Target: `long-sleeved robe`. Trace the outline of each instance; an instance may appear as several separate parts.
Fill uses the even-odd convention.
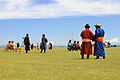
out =
[[[42,38],[42,44],[41,49],[44,50],[42,49],[46,50],[47,48],[46,43],[48,42],[47,38]]]
[[[94,56],[103,56],[104,57],[105,56],[105,51],[104,51],[104,43],[103,43],[103,38],[105,33],[104,30],[100,28],[96,29],[94,39],[95,40],[95,46],[94,46]],[[101,37],[101,39],[99,39]],[[102,39],[102,40],[101,40]]]
[[[30,50],[30,42],[29,37],[26,36],[24,40],[25,50]]]
[[[80,54],[82,55],[87,54],[88,55],[92,55],[92,45],[91,41],[94,36],[94,34],[88,29],[86,29],[82,31],[81,36],[83,40],[82,43],[81,49],[81,53]]]

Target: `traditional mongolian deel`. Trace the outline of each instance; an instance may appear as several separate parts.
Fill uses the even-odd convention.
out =
[[[44,34],[42,38],[41,49],[41,54],[44,49],[44,53],[45,53],[47,48],[46,43],[48,42],[47,37],[46,39]]]
[[[30,43],[29,36],[28,33],[24,39],[24,43],[26,52],[27,54],[29,49],[30,51]]]
[[[46,43],[49,41],[45,38],[42,38],[42,45],[41,49],[47,49]]]
[[[81,55],[87,54],[88,55],[92,55],[92,45],[91,41],[94,36],[94,34],[88,29],[86,29],[82,31],[81,36],[83,40],[82,43],[81,51]]]
[[[99,28],[97,29],[96,29],[94,38],[95,42],[94,52],[94,56],[100,56],[105,57],[105,53],[104,49],[103,38],[105,33],[103,29]]]

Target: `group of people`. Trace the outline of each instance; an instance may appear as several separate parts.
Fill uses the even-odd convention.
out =
[[[38,50],[42,49],[42,43],[39,44],[38,42],[37,45],[34,45],[32,42],[31,49],[31,50],[36,49],[34,50]],[[51,50],[52,50],[52,45],[51,41],[48,45],[48,49]]]
[[[80,41],[74,41],[74,42],[73,44],[71,40],[69,40],[67,48],[70,52],[72,49],[72,51],[76,50],[74,51],[81,50],[81,48],[79,42]]]
[[[80,36],[82,37],[82,42],[81,51],[80,55],[81,53],[81,58],[84,59],[84,55],[86,54],[87,55],[87,59],[89,59],[90,55],[92,55],[92,45],[91,41],[95,42],[94,49],[94,56],[96,56],[96,59],[99,59],[99,57],[103,57],[104,60],[105,58],[105,54],[104,47],[103,38],[105,34],[104,30],[102,28],[101,30],[101,25],[100,24],[96,24],[95,26],[96,30],[95,31],[95,35],[92,33],[93,32],[88,29],[90,28],[89,24],[86,24],[85,28],[86,29],[82,31]]]
[[[7,44],[7,48],[10,49],[15,49],[15,46],[14,41],[9,41]]]
[[[111,43],[106,41],[104,43],[104,47],[109,48],[111,48]]]
[[[15,47],[16,49],[14,42],[15,41],[9,41],[7,44],[6,51],[8,51],[8,49],[14,50],[15,52]],[[17,44],[17,48],[19,48],[19,42],[15,43]]]
[[[45,34],[42,34],[42,37],[40,45],[41,53],[44,51],[45,54],[47,47],[46,45],[48,41],[46,37],[45,39]],[[27,33],[25,38],[24,39],[24,43],[26,52],[27,54],[29,50],[30,52],[30,42],[29,35]],[[32,50],[34,46],[33,47],[33,43],[31,46]],[[38,48],[39,44],[39,42],[37,45]]]
[[[105,59],[105,54],[104,47],[103,38],[105,33],[103,29],[101,29],[101,25],[100,24],[96,24],[95,26],[96,30],[95,31],[95,35],[92,33],[93,32],[88,29],[90,28],[89,24],[86,24],[85,28],[86,29],[82,31],[80,36],[82,37],[82,44],[80,47],[79,41],[74,41],[74,43],[71,42],[71,40],[69,40],[68,45],[68,49],[69,51],[74,50],[72,51],[77,50],[81,50],[81,58],[84,59],[84,55],[86,54],[87,55],[87,59],[89,59],[90,55],[92,55],[92,45],[91,41],[95,42],[94,47],[94,56],[97,56],[96,59],[99,59],[100,56],[104,57],[102,58]],[[40,45],[40,49],[41,49],[40,53],[42,53],[44,51],[45,54],[47,47],[47,45],[46,45],[48,41],[46,37],[45,38],[45,34],[42,34],[42,37]],[[30,41],[29,36],[27,33],[25,38],[24,39],[24,43],[26,52],[27,54],[29,50],[30,52]],[[15,49],[15,46],[14,41],[9,41],[7,44],[7,48],[10,49]],[[49,49],[52,49],[52,45],[53,44],[49,43]],[[19,47],[19,43],[17,43],[17,47]],[[33,48],[33,43],[31,47]],[[39,45],[38,43],[37,47]]]
[[[15,46],[14,41],[10,41],[7,43],[7,47],[5,48],[6,51],[8,51],[8,50],[14,50],[15,51],[15,50],[19,50],[18,48],[20,48],[21,51],[21,48],[24,48],[24,45],[25,45],[25,51],[26,51],[26,53],[28,53],[28,51],[30,51],[30,48],[31,48],[31,50],[33,50],[33,48],[37,47],[37,50],[41,49],[40,53],[42,53],[44,51],[44,54],[46,52],[47,46],[46,44],[47,44],[48,41],[47,38],[45,38],[45,34],[42,34],[42,39],[41,39],[41,42],[39,47],[39,43],[37,43],[37,46],[34,46],[33,44],[32,45],[30,45],[30,39],[29,39],[29,34],[26,34],[26,36],[23,39],[25,40],[22,42],[21,48],[20,48],[20,43],[18,42],[16,43],[17,47]],[[49,49],[51,50],[52,49],[52,43],[49,43]]]

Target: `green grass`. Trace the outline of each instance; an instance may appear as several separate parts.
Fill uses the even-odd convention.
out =
[[[86,59],[82,60],[80,58],[80,51],[72,51],[70,52],[65,49],[67,48],[54,48],[52,51],[48,50],[46,54],[42,53],[44,54],[39,53],[40,51],[35,50],[30,52],[27,54],[23,52],[19,53],[20,52],[4,52],[4,49],[0,49],[0,80],[120,80],[120,48],[116,48],[106,49],[106,58],[105,60],[103,59],[96,60],[94,56],[91,56],[89,60]]]

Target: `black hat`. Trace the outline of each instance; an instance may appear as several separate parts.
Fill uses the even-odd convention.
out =
[[[26,36],[29,36],[29,34],[26,34]]]
[[[42,34],[42,36],[45,36],[45,34]]]
[[[85,28],[90,28],[89,24],[87,24],[86,23]]]

